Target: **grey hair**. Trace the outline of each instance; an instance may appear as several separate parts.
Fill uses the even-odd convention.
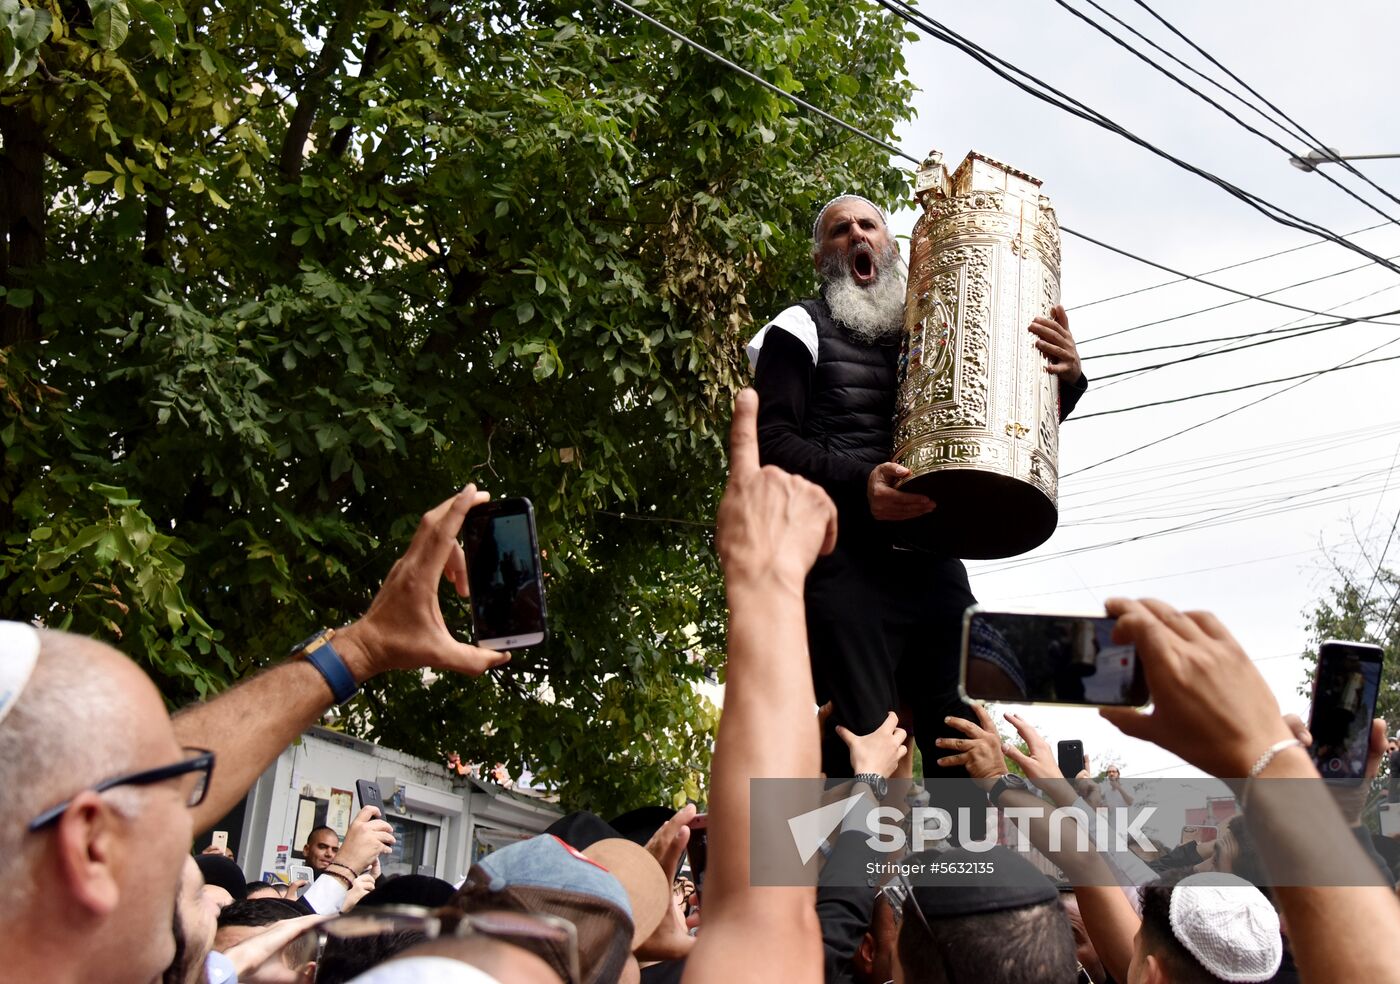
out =
[[[887,217],[882,209],[865,197],[852,193],[845,193],[837,196],[826,203],[818,213],[812,228],[812,235],[813,253],[819,252],[821,244],[820,236],[824,217],[830,208],[844,201],[859,201],[871,207],[880,216],[882,224],[888,227]]]
[[[123,695],[94,656],[101,644],[81,636],[50,630],[40,630],[40,654],[29,682],[0,727],[0,851],[0,911],[16,911],[41,888],[35,884],[34,860],[43,837],[28,830],[28,823],[42,811],[85,788],[129,768],[130,759],[124,739],[131,729]],[[116,789],[105,795],[108,802],[125,816],[135,816],[139,808],[132,790]]]

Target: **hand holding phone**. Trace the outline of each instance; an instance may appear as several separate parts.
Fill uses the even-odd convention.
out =
[[[516,649],[538,644],[546,638],[546,616],[541,561],[532,503],[527,498],[510,498],[479,505],[468,513],[462,530],[476,646],[496,650]]]
[[[696,891],[703,900],[704,878],[707,865],[708,843],[708,814],[699,814],[690,821],[691,832],[686,851],[690,869],[690,876]]]
[[[356,788],[362,809],[368,806],[376,808],[380,817],[384,816],[382,795],[378,782],[364,779],[356,780]]]
[[[1324,779],[1358,780],[1364,777],[1369,747],[1371,729],[1380,687],[1383,653],[1380,646],[1328,640],[1320,645],[1314,683],[1314,693],[1308,729],[1313,739],[1309,751],[1320,774]]]
[[[1057,743],[1057,761],[1061,772],[1066,779],[1073,780],[1082,771],[1086,770],[1084,746],[1082,740],[1062,740]]]
[[[960,689],[965,698],[990,702],[1045,703],[1090,706],[1143,706],[1149,699],[1146,677],[1133,645],[1113,642],[1114,619],[1106,616],[989,611],[973,605],[964,616]],[[1084,767],[1082,763],[1065,777],[1071,779]]]

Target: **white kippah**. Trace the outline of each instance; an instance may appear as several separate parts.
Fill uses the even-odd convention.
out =
[[[1169,916],[1171,928],[1178,941],[1212,974],[1226,982],[1261,982],[1270,980],[1279,969],[1282,959],[1282,943],[1278,914],[1259,889],[1240,877],[1220,872],[1207,872],[1186,877],[1175,885],[1171,894]]]
[[[874,209],[880,217],[883,224],[887,225],[887,219],[883,210],[863,196],[848,193],[839,195],[827,202],[819,212],[813,225],[812,236],[814,241],[819,238],[822,222],[827,211],[833,206],[843,201],[853,200],[862,202]]]
[[[40,637],[32,625],[13,621],[0,621],[0,722],[2,722],[15,705],[28,682],[36,664],[40,649]]]

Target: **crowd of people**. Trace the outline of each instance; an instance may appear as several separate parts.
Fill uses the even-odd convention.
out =
[[[758,461],[755,394],[744,392],[733,413],[732,469],[716,530],[730,610],[728,685],[709,789],[708,866],[700,893],[673,890],[695,808],[680,811],[643,839],[587,814],[572,814],[549,832],[487,855],[458,887],[419,875],[374,881],[375,860],[393,844],[392,828],[369,806],[356,816],[343,842],[332,831],[314,830],[304,850],[316,878],[297,898],[254,882],[218,852],[191,857],[191,836],[223,816],[281,748],[329,707],[333,695],[321,675],[303,661],[289,661],[171,719],[146,676],[127,658],[96,640],[9,622],[2,629],[5,676],[0,681],[0,771],[8,792],[0,809],[0,930],[7,979],[45,981],[491,981],[737,980],[963,982],[1400,980],[1400,906],[1392,878],[1355,836],[1362,797],[1278,779],[1317,779],[1299,724],[1288,722],[1252,663],[1218,619],[1151,601],[1110,600],[1119,637],[1136,645],[1150,680],[1154,709],[1101,712],[1127,734],[1158,744],[1216,776],[1245,779],[1238,829],[1209,854],[1168,859],[1175,869],[1138,875],[1126,892],[1111,852],[1055,850],[1034,823],[1030,838],[1071,877],[1058,887],[1009,848],[938,850],[940,859],[994,860],[998,876],[985,884],[950,886],[899,878],[865,886],[756,886],[750,876],[750,781],[762,777],[819,777],[821,756],[806,641],[802,586],[809,567],[837,540],[836,509],[818,486]],[[476,675],[506,658],[453,640],[438,613],[437,578],[458,562],[455,534],[480,493],[471,487],[429,512],[364,617],[337,635],[357,683],[381,672],[425,667]],[[1021,718],[1009,716],[1027,750],[1006,745],[985,707],[947,721],[959,737],[936,740],[942,764],[962,767],[997,806],[1079,800],[1084,790],[1062,775],[1048,744]],[[838,734],[863,773],[910,776],[911,738],[892,717],[868,735]],[[1353,879],[1270,885],[1260,873],[1319,864],[1358,872]],[[1379,721],[1369,757],[1372,777],[1388,747]],[[1289,821],[1307,806],[1307,825]]]
[[[884,215],[863,199],[842,195],[819,214],[812,236],[824,294],[780,314],[751,345],[758,390],[738,394],[731,423],[730,470],[715,529],[728,606],[727,687],[707,791],[702,878],[695,806],[666,815],[644,810],[613,821],[572,813],[541,834],[486,854],[457,885],[422,875],[380,877],[379,859],[395,845],[393,829],[372,805],[360,810],[342,839],[330,828],[313,829],[303,848],[311,884],[252,884],[221,848],[193,858],[194,835],[213,828],[290,742],[377,674],[428,669],[477,677],[511,658],[455,639],[438,607],[441,580],[465,595],[468,571],[459,536],[466,514],[489,498],[472,484],[428,512],[361,619],[304,641],[294,657],[172,717],[146,674],[109,644],[49,628],[0,622],[0,980],[54,982],[342,982],[738,984],[742,981],[1005,984],[1400,981],[1400,907],[1395,876],[1361,825],[1367,783],[1332,788],[1320,783],[1301,722],[1286,719],[1255,666],[1218,618],[1153,601],[1109,600],[1114,643],[1134,646],[1150,687],[1153,709],[1103,708],[1115,726],[1237,786],[1241,810],[1214,843],[1136,854],[1091,820],[1097,806],[1134,803],[1116,773],[1105,787],[1062,772],[1046,741],[1020,716],[1006,715],[1025,749],[1005,743],[987,707],[954,699],[950,662],[916,655],[916,619],[928,616],[941,649],[972,594],[961,562],[904,548],[887,525],[918,519],[937,505],[897,487],[908,472],[891,461],[888,425],[903,288]],[[1064,876],[1052,881],[1022,848],[947,836],[931,848],[882,855],[881,876],[859,877],[873,849],[869,827],[845,821],[821,844],[820,877],[780,884],[757,877],[757,779],[810,779],[861,822],[884,811],[911,816],[916,742],[930,771],[966,784],[947,805],[1026,812],[1029,844]],[[1029,327],[1058,382],[1063,417],[1087,387],[1062,307]],[[1367,778],[1375,778],[1387,750],[1400,762],[1380,720],[1372,729]],[[987,876],[953,881],[905,873],[953,867]],[[1067,811],[1071,837],[1042,814],[1046,805]],[[984,833],[978,817],[957,834]]]

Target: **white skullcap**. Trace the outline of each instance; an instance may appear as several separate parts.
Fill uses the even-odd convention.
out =
[[[819,212],[813,226],[812,237],[815,242],[819,239],[821,227],[825,215],[830,208],[843,201],[859,201],[874,209],[880,217],[883,224],[887,225],[887,220],[884,211],[865,197],[854,194],[843,194],[837,196],[826,203]]]
[[[12,621],[0,621],[0,722],[2,722],[15,705],[28,682],[36,664],[40,649],[40,636],[30,624]]]
[[[1258,888],[1241,878],[1223,872],[1208,872],[1188,876],[1177,883],[1171,892],[1169,918],[1174,936],[1210,973],[1227,982],[1261,982],[1270,980],[1280,968],[1283,953],[1279,918],[1273,907]]]

